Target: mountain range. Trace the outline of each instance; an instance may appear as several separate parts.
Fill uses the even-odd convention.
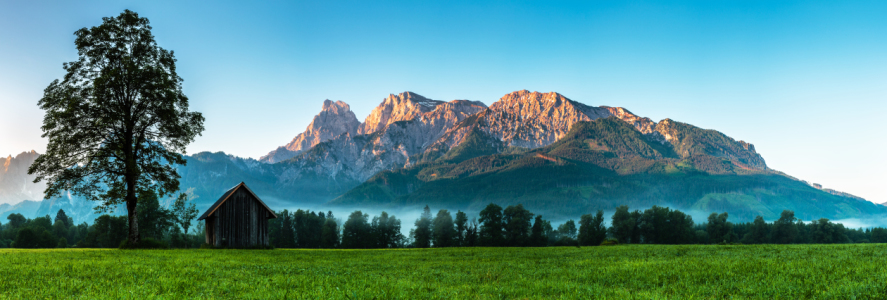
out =
[[[639,209],[662,204],[678,209],[705,212],[726,211],[740,220],[750,220],[759,215],[775,220],[783,209],[790,209],[805,220],[824,217],[835,219],[871,216],[887,213],[887,208],[848,194],[823,188],[769,168],[753,144],[710,130],[668,119],[655,122],[621,107],[589,106],[553,92],[542,93],[523,90],[507,94],[488,107],[483,102],[464,100],[443,101],[429,99],[410,91],[386,97],[361,123],[345,102],[326,100],[308,127],[288,143],[255,160],[225,154],[204,152],[188,156],[188,165],[178,167],[182,189],[196,197],[199,208],[207,208],[220,193],[243,180],[273,207],[397,208],[430,205],[442,208],[477,211],[490,202],[506,205],[522,203],[532,211],[543,213],[549,218],[573,217],[599,209],[609,210],[623,204]],[[34,151],[1,161],[14,170],[0,174],[0,202],[13,196],[25,200],[37,200],[43,187],[30,183],[27,176],[11,176],[2,174],[20,174],[37,157]],[[42,212],[78,202],[71,196],[67,199],[44,200]]]

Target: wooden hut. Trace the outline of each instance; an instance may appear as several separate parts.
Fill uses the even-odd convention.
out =
[[[273,211],[254,193],[242,182],[225,192],[198,220],[206,220],[206,243],[218,247],[244,248],[248,247],[269,246],[268,219],[277,218]]]

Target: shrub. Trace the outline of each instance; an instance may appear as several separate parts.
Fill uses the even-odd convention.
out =
[[[613,239],[608,239],[601,242],[600,246],[611,246],[618,245],[619,243],[617,240]]]
[[[158,241],[152,238],[142,238],[138,243],[134,245],[129,243],[129,239],[122,241],[119,247],[121,249],[169,249],[168,245],[162,241]]]

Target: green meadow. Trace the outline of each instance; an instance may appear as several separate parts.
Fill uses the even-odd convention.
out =
[[[167,299],[190,298],[302,299],[884,299],[887,295],[887,244],[837,244],[833,245],[626,245],[603,247],[489,248],[458,248],[371,250],[224,250],[6,249],[0,250],[0,299],[96,298]]]

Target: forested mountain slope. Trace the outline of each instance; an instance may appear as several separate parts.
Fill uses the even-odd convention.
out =
[[[769,169],[748,143],[734,140],[716,131],[701,129],[691,125],[668,120],[659,123],[656,129],[668,142],[643,133],[630,124],[614,117],[578,122],[565,136],[553,144],[535,149],[513,150],[509,153],[497,153],[491,149],[506,149],[500,140],[478,130],[472,131],[461,145],[450,150],[438,158],[406,168],[379,173],[364,183],[330,202],[334,205],[351,206],[381,206],[432,205],[477,211],[490,202],[505,205],[522,203],[531,210],[543,212],[550,217],[568,216],[600,209],[613,209],[618,206],[645,207],[660,205],[703,212],[724,211],[741,220],[749,220],[758,214],[772,220],[784,209],[794,210],[800,218],[845,218],[884,213],[886,208],[867,201],[829,194]]]

